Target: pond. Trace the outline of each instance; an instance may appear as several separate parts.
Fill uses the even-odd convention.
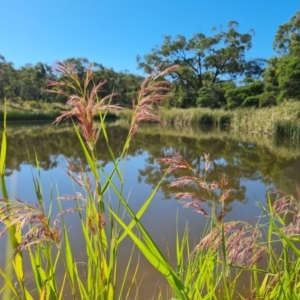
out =
[[[226,220],[258,220],[262,214],[258,201],[265,205],[268,192],[279,189],[294,194],[300,168],[300,147],[297,142],[280,140],[274,140],[267,136],[234,135],[224,130],[208,128],[172,127],[157,125],[148,125],[141,127],[131,143],[126,160],[121,162],[120,167],[124,174],[123,194],[133,209],[137,210],[163,177],[165,167],[157,162],[158,158],[164,157],[169,153],[177,152],[182,155],[198,174],[203,174],[205,162],[204,153],[210,153],[210,169],[205,175],[208,182],[216,181],[222,176],[226,175],[228,179],[228,188],[232,189],[232,195],[225,201]],[[84,162],[84,156],[73,128],[68,125],[55,126],[50,124],[8,124],[8,148],[6,166],[7,187],[11,198],[18,198],[29,203],[35,203],[34,179],[40,172],[43,188],[42,192],[46,206],[53,202],[53,216],[58,213],[57,196],[73,195],[79,190],[65,173],[69,161],[76,165]],[[188,222],[190,239],[194,246],[199,242],[207,221],[206,217],[189,208],[184,208],[171,194],[181,189],[172,190],[168,185],[174,178],[170,173],[165,178],[148,210],[142,218],[142,222],[164,254],[169,256],[171,261],[175,262],[175,245],[176,227],[182,233]],[[138,276],[141,280],[138,293],[143,295],[143,299],[151,299],[159,289],[159,284],[165,285],[156,270],[141,258]],[[120,155],[129,127],[122,123],[109,123],[107,127],[110,145],[116,156]],[[79,225],[72,219],[73,215],[66,215],[72,246],[79,261],[82,260],[83,242],[78,236]],[[97,148],[99,161],[108,171],[113,168],[110,155],[104,141],[100,138]],[[130,241],[126,239],[119,257],[119,266],[124,270],[132,248]],[[5,238],[0,243],[0,256],[1,266],[5,258]],[[216,204],[217,196],[212,195],[209,204],[202,205],[208,212],[212,203]],[[106,199],[117,205],[113,193],[109,193]],[[75,205],[69,202],[63,202],[64,210]],[[37,168],[35,154],[39,162],[39,173]]]

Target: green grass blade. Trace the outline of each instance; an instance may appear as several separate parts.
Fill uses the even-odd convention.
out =
[[[95,165],[95,162],[89,152],[89,151],[86,146],[75,123],[73,122],[74,127],[82,148],[84,152],[84,154],[87,160],[88,164],[89,165],[94,176],[96,180],[99,180],[99,174]]]
[[[7,273],[5,272],[0,268],[0,275],[5,279],[5,283],[8,287],[18,299],[22,299],[21,295],[19,295],[19,294]],[[5,286],[4,289],[2,290],[5,294]],[[4,297],[7,297],[8,293],[7,295],[6,293]],[[2,298],[5,299],[10,299],[8,298]]]
[[[131,220],[130,224],[128,226],[129,229],[132,229],[136,223],[136,219],[140,219],[147,209],[149,205],[153,199],[162,183],[167,173],[165,173],[163,177],[162,177],[160,181],[153,190],[149,196],[140,208],[137,213],[134,214],[135,218]],[[118,190],[114,188],[114,185],[112,185],[112,186],[117,193],[118,196],[124,204],[126,203],[126,206],[129,210],[129,207],[126,202],[121,195]],[[119,243],[126,237],[126,233],[125,232],[118,238]],[[133,216],[133,212],[130,212],[131,216]],[[111,180],[110,183],[112,183]]]
[[[117,174],[120,181],[123,182],[123,178],[119,170],[118,166],[120,159],[120,157],[118,162],[117,162],[114,154],[109,144],[108,136],[107,133],[105,123],[104,125],[105,116],[103,117],[100,111],[99,115],[100,117],[100,121],[101,125],[99,129],[102,129],[102,132],[106,142],[107,147],[111,157],[112,161],[114,165],[114,168],[112,172],[114,174],[115,170]]]
[[[2,140],[1,145],[0,162],[0,175],[3,175],[5,171],[5,165],[6,155],[7,147],[6,130],[6,102],[5,100],[4,111],[4,120],[3,127]]]
[[[69,240],[66,230],[65,226],[64,225],[63,231],[64,235],[65,253],[66,265],[69,278],[71,282],[72,295],[73,293],[73,296],[75,292],[74,289],[74,281],[73,262],[73,257]]]
[[[31,269],[33,272],[34,277],[35,281],[35,284],[38,290],[39,294],[41,294],[42,290],[42,281],[39,272],[37,271],[38,269],[38,263],[37,265],[36,260],[33,253],[32,254],[32,250],[29,248],[28,252],[30,260],[31,265]]]
[[[115,214],[111,208],[109,208],[111,213],[118,222],[131,238],[135,244],[140,250],[150,263],[162,274],[163,274],[166,279],[176,294],[179,300],[187,300],[188,298],[184,290],[185,289],[184,285],[177,276],[173,269],[171,268],[162,255],[158,252],[155,253],[148,245],[144,244],[120,218]],[[146,232],[143,232],[142,235],[146,239]],[[147,240],[149,241],[149,237]],[[156,246],[154,245],[156,249]]]
[[[64,294],[64,288],[67,276],[67,274],[65,273],[62,284],[58,298],[58,300],[62,300],[64,295],[63,292]]]
[[[78,285],[78,287],[80,294],[81,297],[79,298],[82,300],[90,300],[90,298],[86,290],[84,285],[81,280],[77,269],[77,265],[75,263],[74,268],[75,273],[77,276],[75,277]]]

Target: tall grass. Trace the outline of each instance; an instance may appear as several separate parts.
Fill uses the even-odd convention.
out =
[[[169,124],[176,125],[211,125],[220,126],[229,125],[232,117],[232,112],[223,110],[214,110],[206,108],[202,108],[182,109],[174,108],[168,109],[162,108],[158,113],[162,121]],[[132,112],[128,109],[127,109],[117,113],[120,118],[128,121],[131,120]]]
[[[300,293],[299,288],[300,253],[296,243],[300,232],[299,203],[300,193],[298,188],[298,199],[287,195],[279,196],[274,203],[269,199],[267,207],[260,206],[268,220],[266,225],[253,223],[224,221],[225,210],[224,203],[230,195],[229,180],[223,175],[218,181],[208,182],[205,176],[210,169],[209,154],[203,154],[203,168],[199,174],[179,154],[171,153],[159,161],[166,166],[166,173],[173,172],[174,180],[169,186],[178,188],[190,185],[194,186],[195,193],[177,192],[174,196],[186,207],[192,208],[209,219],[207,229],[199,243],[191,249],[187,227],[182,237],[176,234],[176,266],[172,265],[162,253],[140,220],[150,204],[164,177],[159,182],[137,211],[133,211],[123,193],[123,176],[119,161],[126,159],[127,151],[142,121],[159,121],[156,109],[158,103],[164,99],[169,88],[170,84],[162,79],[164,75],[177,69],[177,65],[162,72],[155,72],[144,81],[134,104],[127,138],[119,157],[115,156],[106,130],[105,119],[108,110],[121,108],[109,103],[114,94],[102,99],[98,99],[98,92],[105,83],[94,84],[92,67],[88,68],[83,85],[80,81],[73,66],[59,63],[55,70],[63,75],[61,80],[50,82],[52,92],[66,95],[71,108],[56,119],[56,123],[75,116],[79,122],[73,126],[90,169],[89,174],[81,167],[70,164],[66,174],[72,179],[75,191],[73,195],[57,196],[60,214],[54,218],[52,212],[53,194],[49,194],[50,206],[46,208],[40,175],[38,158],[36,157],[38,176],[33,179],[37,201],[34,205],[28,204],[20,199],[11,199],[7,191],[4,174],[7,144],[6,118],[4,113],[4,127],[1,146],[0,167],[2,197],[0,201],[0,237],[7,233],[9,244],[5,269],[0,268],[0,274],[4,280],[4,285],[0,290],[0,294],[6,299],[106,299],[129,299],[130,292],[136,280],[134,271],[129,285],[125,285],[133,255],[129,256],[128,265],[124,273],[120,274],[117,262],[121,245],[126,237],[131,238],[135,247],[166,280],[170,288],[169,299],[245,299],[299,299]],[[69,237],[65,216],[71,213],[76,214],[85,246],[84,258],[82,264],[76,260]],[[96,143],[100,137],[109,150],[113,164],[112,170],[108,173],[98,162]],[[244,297],[238,288],[239,277],[246,272],[251,278]],[[31,278],[25,272],[23,254],[27,253],[31,268]],[[109,190],[117,195],[118,203],[115,208],[107,198]],[[276,252],[273,248],[274,240],[282,244],[282,252]],[[264,269],[260,268],[259,261],[263,257],[269,262]],[[64,200],[74,204],[67,209],[62,209]],[[94,121],[95,116],[99,117],[100,126],[96,127]],[[59,266],[63,266],[64,273],[61,280],[59,272]],[[218,195],[218,207],[211,199]],[[63,90],[66,85],[72,91],[68,94]],[[210,211],[203,207],[203,203],[210,204]],[[33,287],[29,288],[28,281],[33,278]],[[117,282],[121,276],[121,284],[117,288]],[[143,295],[136,295],[136,299],[143,299]],[[78,186],[83,192],[75,192]],[[292,218],[294,227],[288,221]]]
[[[300,103],[290,101],[286,101],[275,107],[268,107],[259,109],[253,108],[246,108],[236,109],[232,111],[228,111],[220,109],[199,108],[181,109],[174,108],[161,110],[161,119],[166,123],[180,126],[187,125],[213,125],[217,127],[227,126],[232,132],[246,132],[263,134],[267,134],[279,137],[286,136],[284,137],[299,138],[300,126]],[[127,120],[130,120],[132,115],[130,110],[128,109],[119,113],[120,118]]]
[[[162,119],[168,123],[173,124],[181,125],[185,125],[189,124],[190,125],[194,124],[199,125],[213,125],[218,126],[229,125],[232,117],[232,112],[223,110],[214,110],[207,108],[182,109],[177,109],[174,108],[170,109],[162,109]]]
[[[9,121],[50,121],[52,122],[58,117],[62,114],[62,111],[58,109],[52,109],[44,110],[40,109],[32,111],[26,110],[22,110],[12,109],[14,110],[9,110],[6,114],[6,120]],[[116,119],[117,115],[113,111],[111,112],[107,112],[106,118]],[[0,121],[2,121],[3,123],[4,117],[4,112],[0,110]]]

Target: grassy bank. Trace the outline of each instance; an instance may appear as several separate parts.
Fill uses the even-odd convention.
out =
[[[246,132],[261,133],[265,133],[273,135],[300,138],[300,102],[290,102],[284,102],[280,105],[268,108],[258,109],[241,109],[235,110],[230,125],[231,130],[235,131]]]
[[[179,109],[174,108],[168,109],[162,109],[160,115],[161,120],[166,123],[178,126],[193,125],[213,125],[217,127],[224,127],[229,128],[233,132],[268,134],[279,137],[300,138],[300,102],[284,102],[275,107],[256,109],[252,108],[238,109],[231,111],[219,109],[214,110],[206,108],[201,108]],[[53,121],[65,111],[71,107],[57,103],[52,104],[46,103],[39,103],[35,101],[30,101],[19,104],[8,101],[7,106],[7,121]],[[112,119],[116,119],[120,118],[129,122],[132,120],[132,109],[124,109],[120,111],[112,110],[107,112],[106,118]],[[0,121],[3,121],[4,115],[4,106],[2,102],[0,105]]]
[[[139,128],[139,132],[150,135],[159,135],[168,137],[169,136],[173,136],[178,138],[183,137],[192,138],[196,140],[210,140],[214,139],[223,140],[231,140],[256,145],[261,148],[267,149],[279,157],[287,159],[297,159],[300,155],[300,146],[297,141],[292,140],[288,138],[284,138],[284,139],[268,134],[246,132],[232,131],[229,135],[228,131],[221,128],[211,128],[210,126],[198,127],[195,126],[171,125],[162,126],[161,124],[144,124],[146,125]],[[110,125],[112,126],[116,125],[129,128],[129,123],[121,119],[117,122]]]
[[[178,108],[165,109],[163,108],[159,114],[160,119],[164,122],[174,125],[211,125],[220,126],[229,125],[233,114],[232,112],[223,110],[213,110],[206,108],[176,109]],[[130,121],[132,117],[132,110],[125,109],[117,113],[119,117],[124,120]]]
[[[213,125],[219,127],[225,126],[234,132],[247,132],[296,138],[300,138],[300,102],[284,102],[277,106],[266,108],[257,109],[251,108],[237,109],[232,111],[228,111],[219,109],[214,110],[206,108],[201,108],[179,109],[174,108],[168,109],[162,109],[161,114],[161,119],[169,124],[178,125]],[[118,113],[121,119],[130,120],[132,113],[130,110],[125,110]]]
[[[283,300],[300,298],[299,276],[300,272],[300,252],[297,246],[300,233],[299,203],[300,193],[295,197],[278,193],[276,200],[269,196],[265,205],[258,204],[264,217],[260,223],[235,221],[226,222],[224,218],[224,204],[231,192],[226,174],[212,181],[205,180],[211,167],[208,154],[203,154],[203,168],[199,171],[192,168],[179,153],[171,153],[158,160],[166,169],[166,174],[172,172],[173,178],[169,188],[182,187],[182,192],[177,192],[175,196],[186,207],[190,207],[208,219],[208,225],[196,247],[190,247],[188,226],[181,237],[177,231],[175,266],[168,257],[164,256],[140,220],[159,188],[165,175],[149,195],[141,200],[141,206],[134,212],[123,192],[123,177],[120,162],[127,159],[128,150],[141,122],[156,118],[149,104],[156,104],[165,97],[161,92],[170,86],[168,82],[158,83],[163,74],[153,74],[143,83],[133,112],[128,134],[121,151],[116,158],[107,134],[106,125],[103,118],[106,110],[112,108],[108,103],[98,104],[97,92],[100,86],[94,86],[93,92],[88,92],[85,85],[79,89],[80,83],[72,68],[59,64],[59,71],[69,79],[57,83],[57,94],[63,85],[70,87],[70,80],[74,81],[71,88],[86,101],[81,102],[68,99],[73,108],[62,114],[59,121],[72,116],[79,120],[78,125],[73,126],[90,171],[69,161],[69,167],[65,175],[74,182],[74,195],[57,196],[60,213],[54,216],[51,208],[45,208],[45,201],[53,198],[52,191],[47,199],[42,193],[43,183],[40,176],[33,179],[38,203],[31,205],[21,199],[13,200],[9,196],[5,180],[5,164],[8,133],[5,120],[1,143],[0,168],[2,198],[0,200],[0,236],[8,234],[8,243],[5,268],[0,268],[0,276],[5,280],[0,292],[3,299],[59,299],[114,300],[129,299],[130,291],[136,283],[142,284],[135,275],[140,263],[134,264],[133,273],[129,273],[134,251],[129,257],[128,266],[122,275],[118,270],[117,256],[122,255],[121,246],[126,238],[130,238],[137,249],[170,286],[168,296],[160,294],[156,299],[196,300],[269,299]],[[74,256],[70,232],[65,216],[70,213],[75,214],[80,229],[75,235],[81,234],[86,245],[80,263]],[[95,150],[100,131],[94,127],[94,115],[100,119],[102,141],[108,148],[113,166],[108,173],[99,163],[101,159]],[[245,274],[248,279],[242,296],[240,292],[239,278]],[[115,193],[118,204],[115,210],[110,200],[110,193]],[[195,193],[186,193],[184,188],[187,184],[197,188]],[[66,210],[62,210],[62,201],[69,201],[74,205]],[[211,194],[218,192],[218,204],[210,200]],[[90,68],[84,80],[88,83],[93,80]],[[24,268],[26,258],[30,261],[29,270]],[[207,212],[202,205],[205,201],[211,209]],[[143,295],[136,294],[135,299],[144,299]],[[82,189],[83,193],[77,193],[75,187]],[[39,175],[39,163],[36,157],[37,170]],[[63,267],[63,274],[59,273],[58,268]]]
[[[27,101],[16,103],[7,100],[6,105],[6,121],[48,121],[52,122],[64,112],[69,110],[70,108],[69,106],[58,103],[47,103],[32,101]],[[0,105],[0,121],[4,121],[4,101]],[[106,116],[107,118],[114,119],[118,118],[114,112],[108,111]]]

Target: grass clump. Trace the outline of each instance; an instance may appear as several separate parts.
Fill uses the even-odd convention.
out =
[[[176,125],[212,125],[220,127],[225,125],[229,125],[232,114],[230,111],[220,110],[214,110],[206,108],[201,108],[183,109],[175,108],[167,109],[163,108],[156,113],[160,116],[161,121],[169,124]],[[118,111],[118,115],[122,120],[130,121],[132,117],[132,111],[128,109],[125,109],[119,112]]]
[[[171,124],[182,125],[213,125],[218,126],[229,125],[232,114],[230,111],[220,110],[215,110],[207,108],[203,108],[183,109],[171,108],[173,109],[162,109],[162,120],[166,122]]]
[[[283,137],[295,139],[299,139],[300,137],[300,122],[294,123],[293,123],[289,121],[277,121],[274,126],[275,130],[275,133],[277,137]]]
[[[300,103],[296,102],[286,101],[277,106],[269,107],[258,109],[238,109],[234,111],[233,117],[230,125],[230,129],[234,131],[260,133],[264,133],[274,135],[297,136],[293,133],[298,130],[295,128],[299,127],[300,121],[300,117],[299,113],[300,109]]]
[[[157,106],[166,96],[171,84],[161,78],[165,75],[177,69],[177,66],[153,74],[144,80],[133,107],[128,133],[119,157],[115,157],[106,129],[105,120],[109,109],[121,110],[119,106],[110,104],[113,94],[100,100],[98,93],[104,83],[93,84],[93,72],[90,66],[87,71],[84,82],[81,84],[73,66],[58,63],[56,71],[62,74],[61,81],[51,81],[52,92],[68,96],[69,109],[56,118],[57,123],[65,119],[75,117],[79,122],[73,126],[89,167],[88,174],[81,164],[75,165],[70,162],[66,173],[83,192],[76,192],[72,195],[58,196],[59,215],[52,218],[52,204],[46,209],[40,177],[33,179],[38,203],[30,205],[19,199],[10,199],[5,182],[5,162],[7,145],[6,114],[4,110],[4,127],[1,146],[0,169],[2,198],[0,200],[0,237],[8,232],[8,247],[6,269],[0,268],[0,273],[5,283],[0,293],[6,299],[63,299],[65,295],[73,299],[129,299],[130,291],[136,279],[136,271],[130,279],[131,284],[125,287],[125,282],[129,275],[129,267],[134,254],[129,257],[127,268],[122,275],[118,272],[117,258],[124,239],[129,236],[135,247],[166,280],[170,288],[169,298],[182,300],[215,299],[298,299],[300,295],[298,281],[300,260],[300,252],[296,245],[296,239],[300,232],[299,203],[300,193],[298,188],[298,198],[281,194],[274,203],[269,199],[267,208],[261,206],[262,211],[268,219],[267,224],[239,222],[225,222],[225,202],[230,196],[229,180],[225,175],[220,177],[218,181],[207,181],[206,177],[211,168],[208,154],[203,154],[201,171],[195,171],[179,153],[171,153],[160,159],[160,163],[166,165],[166,173],[172,173],[174,178],[169,187],[177,189],[174,195],[185,207],[189,207],[208,218],[209,224],[201,240],[195,247],[191,249],[187,228],[182,237],[176,234],[176,267],[172,266],[170,262],[161,252],[141,222],[141,218],[147,209],[164,178],[164,176],[135,213],[123,194],[123,176],[119,166],[121,160],[125,159],[132,140],[142,122],[158,121]],[[76,214],[85,246],[83,273],[73,253],[65,216],[71,213]],[[114,166],[109,173],[99,164],[96,149],[96,143],[100,137],[107,146]],[[240,275],[246,272],[251,279],[243,297],[237,289]],[[30,289],[27,284],[29,279],[24,267],[24,256],[27,252],[30,263],[34,287]],[[116,209],[106,197],[109,190],[115,193],[118,200]],[[278,253],[274,251],[273,244],[275,240],[281,244],[283,251]],[[267,266],[263,269],[259,267],[259,262],[263,257],[267,259]],[[59,281],[58,266],[63,266],[63,279]],[[63,209],[63,200],[73,204],[68,209]],[[187,185],[191,186],[194,192],[188,192],[183,188]],[[98,115],[100,125],[96,127],[94,119]],[[64,89],[67,85],[70,92],[66,94]],[[117,283],[121,276],[121,283],[117,289]],[[209,210],[204,207],[203,203],[208,204]],[[192,121],[194,115],[187,118]],[[291,226],[291,217],[295,226]],[[36,157],[37,170],[39,164]]]
[[[167,123],[178,126],[193,125],[212,125],[216,127],[221,127],[226,126],[233,132],[247,132],[265,134],[269,134],[275,136],[282,136],[294,138],[299,138],[300,126],[300,103],[296,102],[288,102],[286,101],[277,106],[259,108],[241,108],[230,111],[229,110],[202,108],[179,109],[175,108],[168,109],[162,108],[161,112],[161,120]],[[130,121],[133,113],[127,109],[117,114],[121,118]]]

